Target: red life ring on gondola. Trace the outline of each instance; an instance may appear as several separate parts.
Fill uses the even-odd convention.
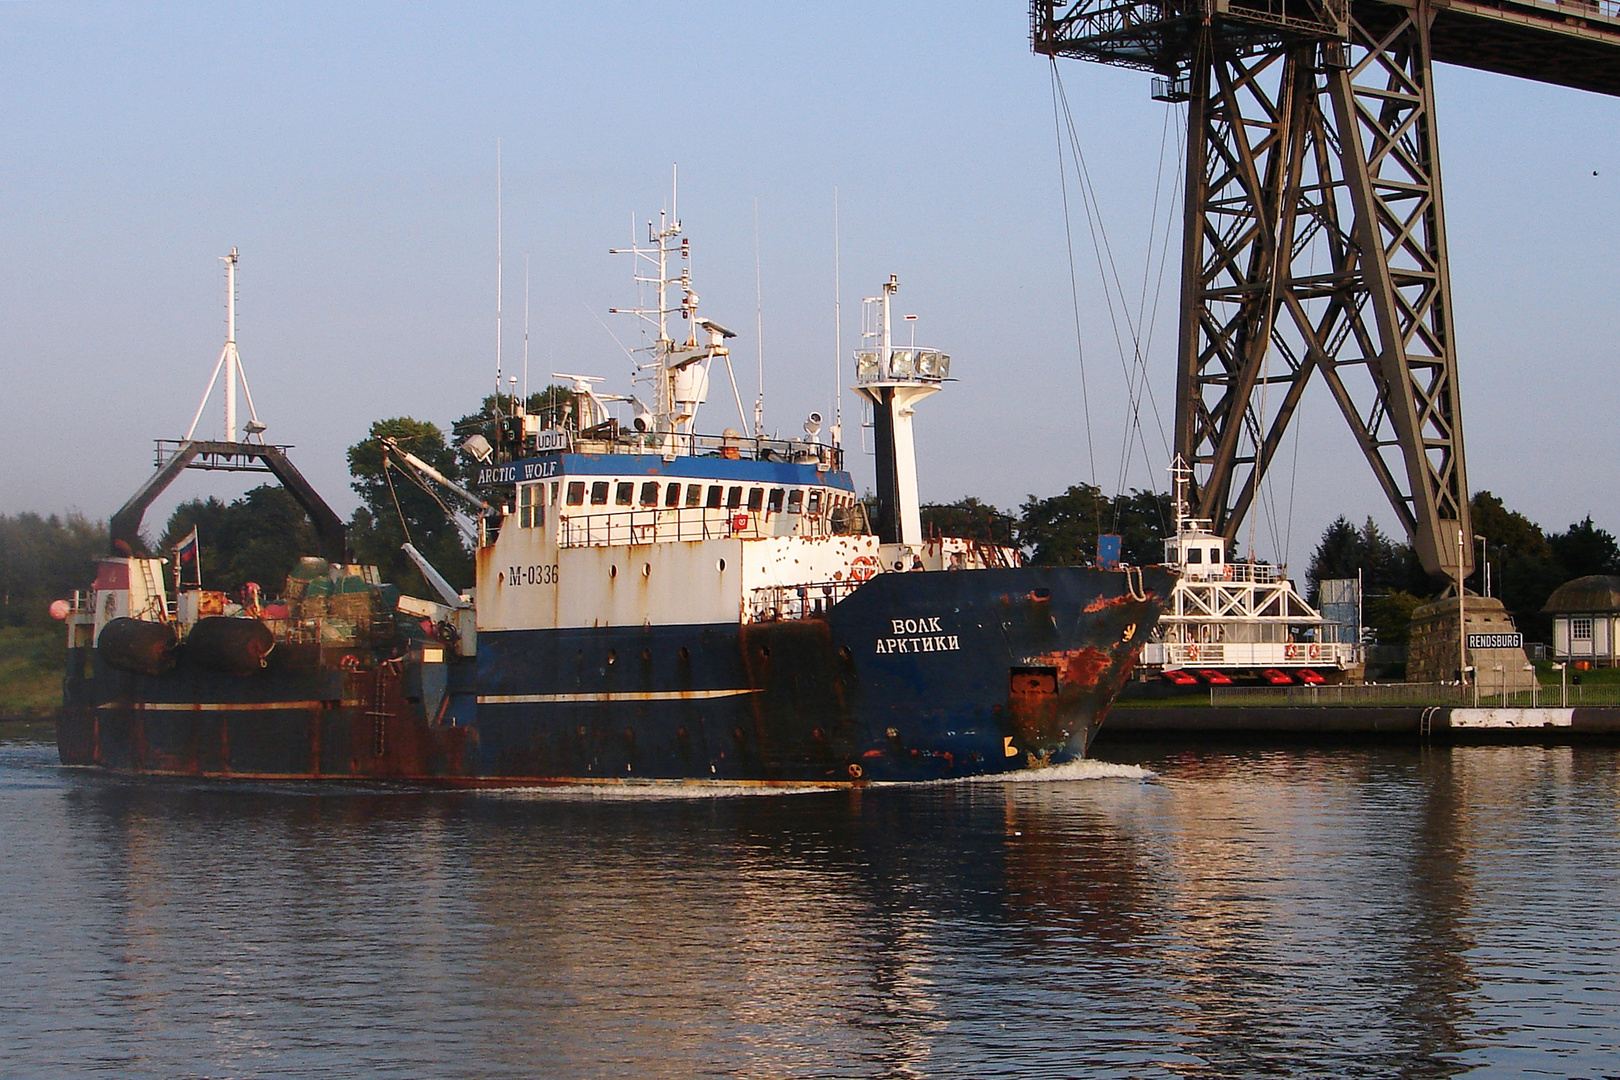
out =
[[[1194,643],[1186,646],[1186,657],[1189,662],[1197,662],[1199,658],[1199,648],[1198,644]]]
[[[1312,661],[1320,659],[1320,646],[1314,643],[1309,646],[1309,656]]]
[[[1290,659],[1298,659],[1302,657],[1303,653],[1303,648],[1299,644],[1291,643],[1285,644],[1285,658]]]

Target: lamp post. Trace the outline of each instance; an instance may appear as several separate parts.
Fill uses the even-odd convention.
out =
[[[1466,619],[1464,597],[1464,579],[1463,568],[1465,564],[1464,551],[1464,537],[1459,527],[1457,534],[1458,560],[1458,576],[1455,580],[1457,593],[1459,624],[1458,640],[1459,652],[1459,683],[1466,685],[1467,662],[1466,657]]]
[[[1485,536],[1474,534],[1474,541],[1480,545],[1481,553],[1480,561],[1482,577],[1482,595],[1487,597],[1491,596],[1490,567],[1488,557],[1488,544]]]

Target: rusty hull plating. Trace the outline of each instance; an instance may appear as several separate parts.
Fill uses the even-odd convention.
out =
[[[662,781],[825,785],[944,778],[1038,767],[1082,756],[1114,695],[1127,679],[1170,585],[1169,573],[1149,568],[1134,594],[1122,573],[1089,568],[1030,568],[879,575],[818,618],[696,626],[609,627],[481,634],[477,658],[424,661],[421,646],[371,662],[353,650],[299,644],[277,647],[257,673],[231,674],[204,668],[182,650],[175,670],[155,677],[109,667],[92,649],[73,649],[58,742],[63,762],[135,773],[254,779],[352,779],[473,786]]]

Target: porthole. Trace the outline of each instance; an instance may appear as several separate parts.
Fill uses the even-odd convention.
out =
[[[607,664],[612,665],[616,663],[616,650],[613,649],[609,649],[607,655]]]
[[[717,570],[723,574],[726,569],[726,562],[724,558],[720,558],[717,563]]]
[[[617,573],[616,565],[610,565],[610,578],[616,578],[616,571]]]
[[[685,646],[681,646],[679,650],[679,658],[684,663],[690,661],[690,654],[689,649]]]
[[[650,577],[650,563],[644,563],[642,573],[644,578]]]

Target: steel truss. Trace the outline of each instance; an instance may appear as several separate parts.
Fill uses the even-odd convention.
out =
[[[1431,77],[1428,0],[1371,29],[1345,9],[1307,8],[1285,33],[1234,2],[1221,16],[1159,8],[1158,36],[1138,31],[1123,62],[1135,67],[1150,56],[1159,70],[1186,80],[1189,92],[1181,319],[1177,380],[1176,453],[1195,467],[1195,515],[1236,540],[1313,373],[1325,381],[1430,575],[1458,580],[1471,572],[1471,538]],[[1107,38],[1087,38],[1086,23],[1112,6],[1075,5],[1043,44],[1041,16],[1055,8],[1036,0],[1036,48],[1105,60]]]

